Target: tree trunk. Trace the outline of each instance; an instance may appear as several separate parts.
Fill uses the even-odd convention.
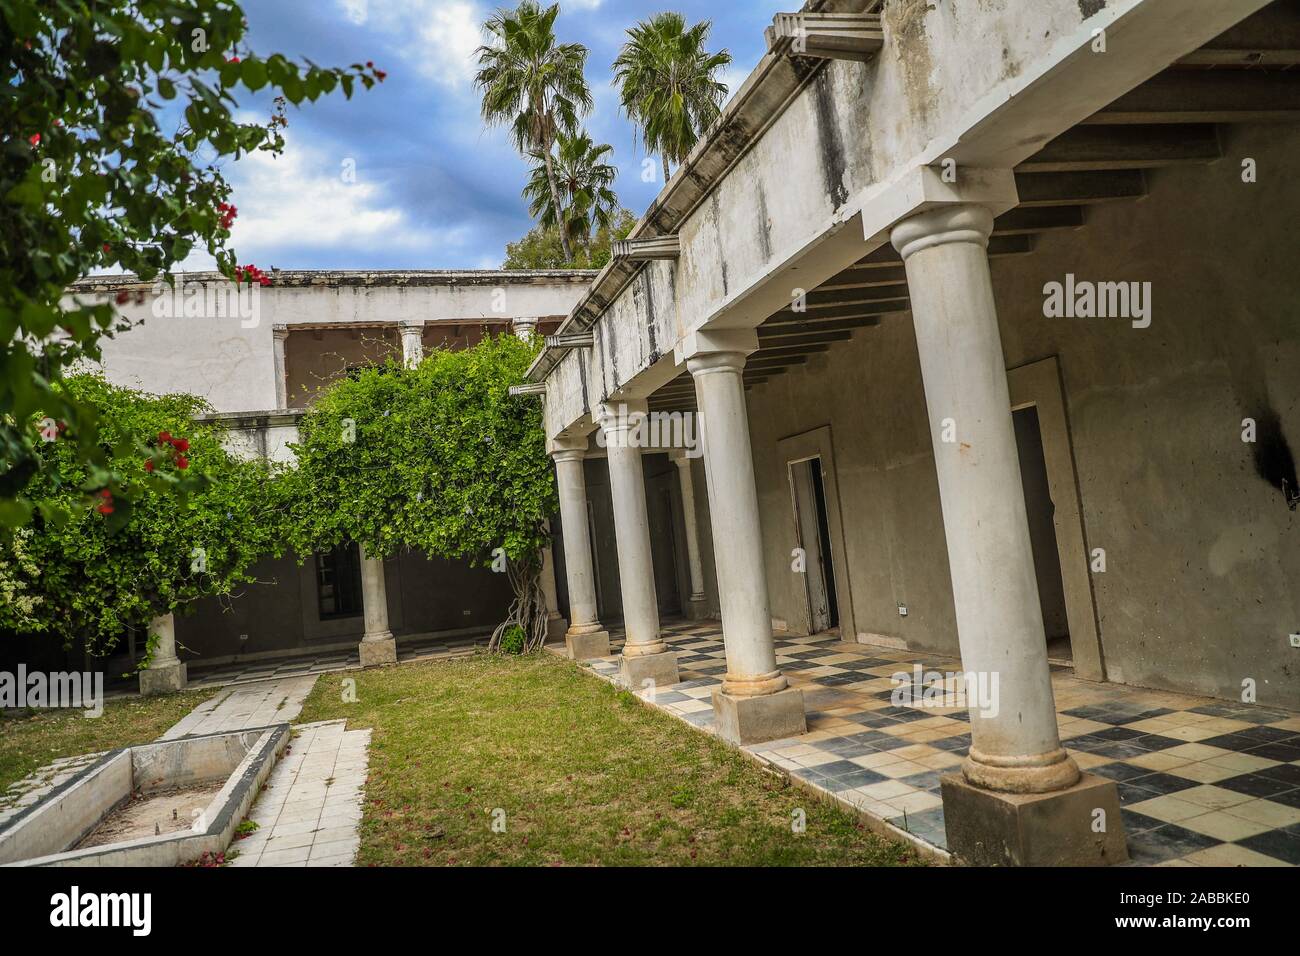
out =
[[[564,208],[561,203],[555,176],[550,145],[548,144],[545,151],[545,163],[548,181],[554,207],[556,220],[559,225],[559,232],[563,253],[567,263],[572,264],[573,260],[573,253],[567,235],[564,219]]]
[[[491,636],[488,646],[490,652],[499,653],[502,649],[502,640],[506,632],[516,625],[523,629],[524,635],[523,653],[529,653],[539,650],[545,645],[548,634],[548,624],[549,610],[541,583],[542,559],[540,553],[532,559],[507,562],[507,571],[515,596],[510,606],[505,620],[498,625]]]

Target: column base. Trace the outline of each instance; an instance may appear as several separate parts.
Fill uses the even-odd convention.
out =
[[[1056,792],[1024,794],[1005,793],[978,788],[967,781],[961,773],[950,773],[940,777],[948,850],[963,863],[980,866],[1103,866],[1126,862],[1128,857],[1119,800],[1115,781],[1084,773],[1074,785]],[[1098,809],[1104,811],[1105,832],[1094,832]]]
[[[359,648],[360,663],[363,668],[397,664],[397,655],[395,638],[391,637],[385,639],[371,640],[360,641]]]
[[[571,630],[564,635],[567,653],[568,657],[573,660],[584,660],[611,656],[608,631],[602,629],[598,631],[574,634]]]
[[[635,693],[640,693],[648,689],[646,682],[652,682],[653,688],[663,688],[678,683],[679,677],[676,651],[666,651],[661,653],[631,657],[620,655],[620,682]]]
[[[696,597],[692,596],[686,601],[684,609],[685,615],[689,620],[704,620],[709,618],[707,600],[704,596]]]
[[[548,616],[547,623],[547,638],[546,642],[549,643],[565,638],[569,626],[567,621],[558,614],[552,616]]]
[[[801,690],[788,688],[775,693],[750,697],[738,697],[718,691],[713,691],[712,700],[718,736],[734,744],[744,745],[797,736],[807,732],[804,704]]]
[[[187,665],[179,660],[175,660],[169,663],[148,668],[139,672],[140,692],[142,696],[156,696],[174,693],[184,689],[187,683]]]

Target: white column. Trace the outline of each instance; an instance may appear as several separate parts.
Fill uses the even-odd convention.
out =
[[[404,321],[399,325],[404,363],[408,368],[415,367],[423,360],[423,321]]]
[[[272,328],[273,340],[273,358],[275,382],[275,395],[276,409],[287,409],[287,379],[285,351],[288,332],[287,326],[277,325]]]
[[[690,588],[689,603],[698,606],[705,600],[703,574],[696,513],[692,467],[692,460],[686,450],[675,450],[669,454],[678,469],[689,568]]]
[[[558,609],[558,599],[553,552],[553,541],[549,541],[542,549],[541,586],[548,611],[547,620],[547,629],[548,639],[561,633],[565,628],[564,620]],[[546,530],[550,534],[549,522]]]
[[[599,421],[604,434],[609,470],[626,638],[624,657],[633,657],[663,653],[667,649],[659,633],[659,623],[641,453],[637,432],[647,412],[645,400],[634,400],[601,407]]]
[[[609,635],[598,620],[596,589],[588,522],[588,506],[585,486],[584,463],[588,441],[583,438],[552,441],[552,456],[555,462],[571,620],[565,638],[570,658],[577,659],[609,656]]]
[[[993,224],[988,208],[961,203],[923,213],[895,225],[891,239],[905,263],[939,484],[963,669],[996,684],[996,708],[971,705],[972,747],[963,767],[964,778],[977,787],[1013,793],[1044,793],[1069,787],[1079,779],[1079,769],[1060,744],[1001,342],[987,258],[987,243]]]
[[[359,545],[363,607],[364,633],[359,649],[362,666],[371,666],[396,662],[396,648],[395,639],[389,627],[384,564],[382,559],[368,557],[364,546]]]
[[[776,663],[752,455],[742,377],[747,350],[700,352],[687,361],[695,384],[709,489],[713,541],[723,543],[714,549],[728,668],[723,684],[723,692],[733,696],[760,696],[781,691],[788,685]]]
[[[742,744],[796,736],[807,731],[802,692],[791,687],[777,667],[752,452],[742,374],[747,355],[758,348],[755,330],[689,333],[679,351],[693,377],[701,421],[699,431],[704,454],[727,667],[721,689],[712,695],[717,731],[723,739]]]
[[[536,329],[539,321],[538,317],[517,317],[512,320],[512,330],[518,338],[526,340],[536,333]]]
[[[148,668],[139,672],[140,691],[145,697],[176,692],[184,688],[187,682],[187,665],[179,660],[176,649],[174,615],[168,613],[154,618],[149,624],[148,637],[157,637]]]

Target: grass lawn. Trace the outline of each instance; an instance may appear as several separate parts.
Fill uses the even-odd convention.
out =
[[[321,676],[297,722],[346,718],[350,729],[373,727],[369,775],[358,865],[904,865],[918,862],[913,849],[876,837],[849,814],[827,806],[788,782],[752,764],[730,748],[556,657],[540,654],[519,658],[486,656]],[[355,678],[357,702],[343,702],[342,680]],[[793,833],[792,814],[800,808],[806,813],[806,832]],[[505,832],[493,832],[494,810],[504,810]]]
[[[87,718],[81,710],[36,711],[30,716],[0,717],[0,791],[57,758],[81,755],[154,740],[196,706],[213,696],[215,691],[207,690],[149,698],[129,698],[107,702],[101,717]]]

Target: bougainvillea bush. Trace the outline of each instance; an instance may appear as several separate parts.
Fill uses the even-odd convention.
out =
[[[42,460],[34,491],[59,504],[56,521],[39,514],[7,542],[0,538],[0,594],[16,596],[0,604],[0,629],[53,636],[68,645],[82,641],[91,653],[106,655],[132,630],[143,632],[152,617],[178,609],[200,597],[225,595],[253,579],[249,569],[261,556],[281,552],[283,509],[276,495],[276,472],[263,461],[244,461],[225,450],[220,427],[193,419],[211,410],[202,399],[187,395],[157,396],[110,384],[98,375],[84,374],[67,377],[56,386],[96,415],[101,451],[109,467],[139,482],[133,500],[122,500],[101,488],[72,445],[38,413],[32,426],[44,435],[36,449]],[[187,480],[187,473],[200,471],[203,477]]]
[[[402,548],[416,548],[430,555],[493,568],[510,576],[517,598],[493,638],[494,648],[510,626],[522,626],[530,649],[544,641],[546,609],[539,582],[541,548],[548,541],[547,520],[558,504],[537,400],[510,398],[508,388],[521,382],[537,345],[503,334],[464,351],[434,350],[414,369],[392,362],[363,369],[325,390],[301,425],[297,470],[284,476],[283,496],[293,510],[287,526],[296,553],[304,555],[354,539],[373,557],[387,556]]]
[[[195,249],[206,250],[228,278],[267,284],[257,267],[239,266],[229,242],[236,211],[221,163],[255,151],[282,152],[286,104],[300,105],[331,93],[372,87],[386,76],[370,62],[330,69],[250,47],[244,10],[233,0],[5,0],[0,3],[0,52],[5,80],[0,106],[0,331],[0,538],[30,521],[36,509],[48,517],[58,502],[42,497],[37,471],[50,463],[33,431],[23,427],[38,409],[67,424],[68,448],[91,469],[96,481],[119,499],[133,498],[138,487],[129,475],[115,473],[102,456],[91,413],[55,385],[78,361],[98,358],[100,340],[124,327],[111,302],[83,301],[65,294],[71,283],[97,270],[128,271],[147,282],[167,275]],[[240,99],[257,95],[276,104],[263,121],[236,119]]]

